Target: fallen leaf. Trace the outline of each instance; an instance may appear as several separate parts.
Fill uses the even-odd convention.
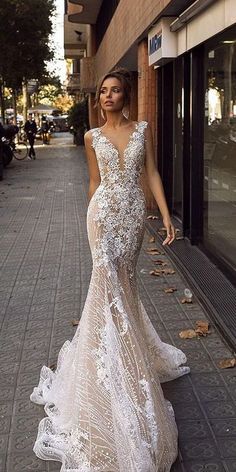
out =
[[[79,324],[79,320],[73,319],[71,322],[73,326],[77,326]]]
[[[186,329],[188,330],[184,330],[179,333],[179,337],[182,339],[190,339],[196,337],[197,335],[195,331],[196,330],[190,329]]]
[[[192,299],[183,298],[181,301],[182,304],[186,303],[190,303],[188,304],[192,303]]]
[[[149,273],[150,275],[159,276],[161,275],[161,271],[156,269],[155,270],[151,270]]]
[[[168,287],[170,288],[165,288],[164,291],[166,293],[172,293],[178,290],[174,287]]]
[[[220,361],[219,364],[218,364],[221,369],[225,369],[235,367],[236,363],[236,359],[234,358],[230,358],[232,359],[225,359]]]
[[[196,321],[196,325],[195,332],[200,335],[207,336],[205,335],[209,334],[209,322],[202,320],[198,320],[200,321]]]
[[[148,218],[146,219],[154,219],[152,220],[157,219],[159,218],[159,217],[155,215],[150,215],[146,217]]]
[[[165,273],[167,275],[171,275],[175,273],[175,270],[168,268],[164,269],[163,268],[163,273]]]
[[[155,242],[155,238],[153,235],[151,238],[150,236],[149,243],[154,243]]]
[[[146,251],[151,252],[158,251],[159,254],[159,251],[157,247],[147,247]]]
[[[157,265],[160,265],[167,264],[167,263],[160,259],[158,259],[153,262]]]

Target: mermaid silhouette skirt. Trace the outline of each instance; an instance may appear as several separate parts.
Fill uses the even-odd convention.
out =
[[[56,371],[52,372],[48,367],[42,366],[39,383],[29,398],[34,402],[43,405],[47,416],[40,421],[34,451],[38,457],[44,460],[61,461],[61,472],[169,472],[177,454],[177,429],[171,404],[165,400],[160,383],[174,379],[189,372],[189,368],[183,365],[186,361],[185,355],[178,349],[161,341],[151,323],[138,295],[135,270],[138,256],[142,242],[146,215],[144,195],[138,183],[144,161],[144,132],[147,122],[139,122],[135,127],[124,154],[124,166],[122,170],[117,150],[102,134],[99,128],[92,130],[93,142],[101,175],[101,183],[89,204],[87,216],[88,235],[93,261],[93,268],[87,297],[76,333],[71,341],[66,341],[60,350]]]

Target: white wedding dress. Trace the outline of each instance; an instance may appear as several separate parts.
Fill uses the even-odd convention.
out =
[[[171,380],[189,372],[189,368],[184,366],[186,358],[182,351],[161,341],[150,321],[137,292],[135,272],[136,264],[143,237],[146,214],[144,195],[139,183],[145,156],[145,130],[147,123],[143,121],[136,124],[121,160],[117,149],[98,127],[91,131],[101,176],[101,182],[89,204],[87,216],[88,235],[93,259],[93,269],[87,297],[79,325],[72,341],[66,341],[59,353],[57,368],[54,373],[46,366],[42,367],[39,384],[34,390],[30,397],[33,402],[44,405],[47,416],[39,424],[38,436],[33,450],[40,459],[55,460],[62,463],[61,472],[169,472],[177,456],[177,429],[171,404],[164,399],[160,382]]]

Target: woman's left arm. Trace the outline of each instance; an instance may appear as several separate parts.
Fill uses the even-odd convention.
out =
[[[163,224],[167,231],[167,236],[162,245],[170,244],[174,241],[175,237],[175,229],[172,223],[169,211],[166,200],[162,182],[160,175],[156,167],[155,162],[153,140],[150,126],[149,124],[145,130],[145,138],[146,136],[145,144],[146,156],[145,165],[148,183],[148,184],[158,206],[162,215],[163,220]]]

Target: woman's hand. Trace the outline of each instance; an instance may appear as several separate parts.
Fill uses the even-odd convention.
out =
[[[169,245],[174,241],[175,237],[175,229],[173,225],[169,216],[165,216],[167,217],[163,217],[163,222],[165,229],[166,227],[167,232],[167,236],[165,240],[163,241],[162,245],[166,245],[167,244]]]

